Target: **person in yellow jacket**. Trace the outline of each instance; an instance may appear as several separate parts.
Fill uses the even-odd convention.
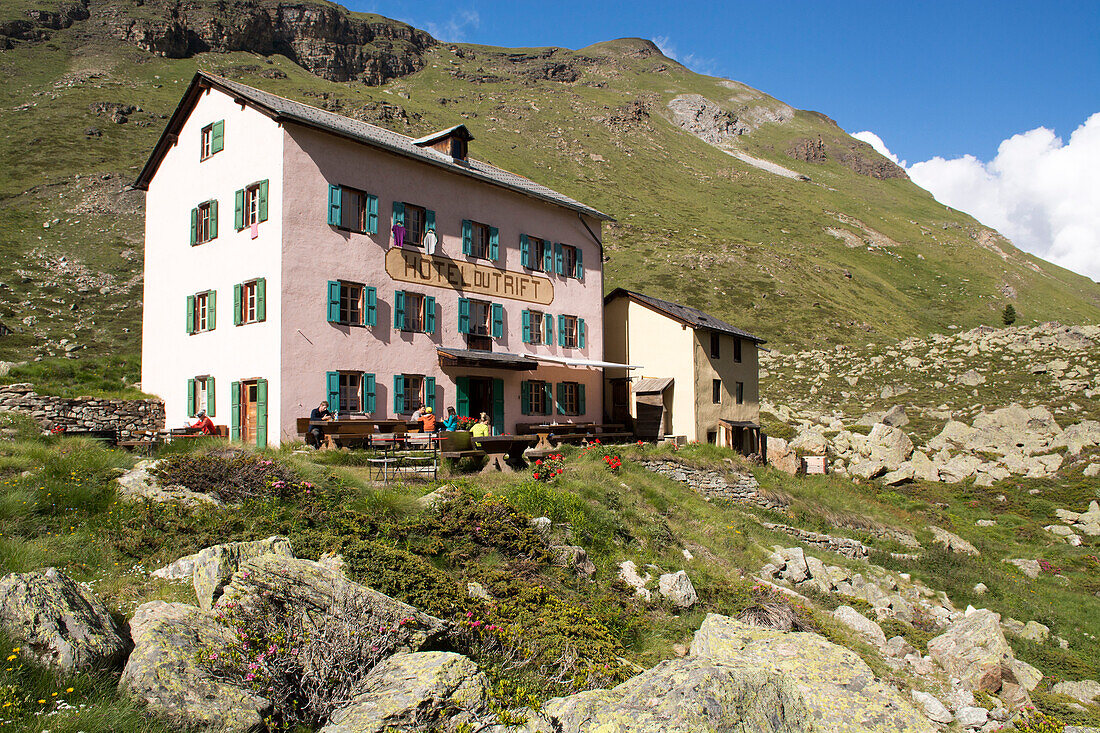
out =
[[[479,420],[471,429],[471,434],[473,438],[483,437],[488,437],[491,433],[489,414],[482,412]]]

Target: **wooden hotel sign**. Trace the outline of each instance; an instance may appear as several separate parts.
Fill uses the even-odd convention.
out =
[[[386,254],[386,269],[391,278],[398,281],[454,290],[467,294],[475,294],[507,298],[550,306],[554,297],[554,287],[551,280],[524,273],[508,271],[475,263],[428,255],[416,250],[397,248],[392,248]]]

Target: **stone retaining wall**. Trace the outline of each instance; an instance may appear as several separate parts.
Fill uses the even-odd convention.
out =
[[[869,554],[868,548],[857,540],[851,538],[837,537],[785,525],[766,522],[759,522],[763,526],[769,529],[783,532],[811,546],[830,551],[845,556],[853,558],[863,557]]]
[[[729,476],[718,471],[695,468],[671,460],[642,460],[640,464],[649,470],[685,484],[701,495],[708,498],[723,499],[739,503],[750,503],[771,508],[781,508],[785,505],[757,493],[760,486],[752,474],[733,474]]]
[[[104,399],[87,397],[65,398],[36,394],[30,384],[0,385],[0,411],[10,411],[30,415],[45,431],[59,426],[71,431],[98,430],[117,430],[121,439],[151,431],[163,429],[165,425],[165,415],[163,403],[158,399],[132,400]]]

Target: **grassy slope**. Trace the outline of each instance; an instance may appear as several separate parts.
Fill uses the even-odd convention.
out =
[[[305,102],[340,101],[343,113],[380,101],[398,104],[414,117],[412,125],[393,124],[401,133],[418,134],[463,120],[475,134],[474,155],[546,183],[617,217],[607,229],[606,287],[625,285],[701,307],[762,334],[778,346],[887,337],[994,321],[1002,305],[1001,284],[1018,289],[1021,320],[1096,321],[1100,288],[1086,279],[1025,255],[1002,241],[1006,260],[971,239],[980,229],[976,222],[935,202],[927,193],[905,180],[880,181],[856,174],[833,161],[813,165],[784,155],[790,139],[813,136],[839,140],[843,134],[817,115],[799,112],[788,124],[768,124],[737,141],[738,147],[812,176],[813,184],[786,179],[760,171],[685,133],[661,117],[669,98],[693,92],[734,107],[747,104],[776,108],[780,103],[747,87],[732,89],[660,56],[646,55],[640,41],[622,40],[575,51],[555,50],[552,60],[571,64],[581,73],[577,82],[529,81],[522,75],[542,61],[517,58],[515,49],[441,45],[429,50],[424,70],[380,88],[326,82],[278,56],[270,64],[252,54],[207,54],[184,60],[163,59],[94,35],[92,25],[78,23],[43,43],[19,45],[0,56],[0,68],[9,80],[0,93],[0,257],[0,319],[14,326],[31,313],[39,323],[0,342],[0,360],[61,352],[42,344],[68,338],[87,346],[80,356],[136,351],[139,319],[142,215],[113,204],[111,195],[139,169],[192,72],[203,67]],[[884,250],[850,249],[823,231],[829,225],[862,234],[858,226],[840,224],[831,212],[843,212],[898,242]],[[67,274],[49,276],[49,260],[63,255],[111,278],[115,287],[103,296],[97,287],[73,293]],[[119,126],[89,109],[96,102],[129,103],[144,109]],[[607,124],[610,112],[632,100],[644,100],[650,116],[635,124]],[[85,137],[88,127],[99,128],[102,137]],[[286,79],[261,76],[276,68]]]

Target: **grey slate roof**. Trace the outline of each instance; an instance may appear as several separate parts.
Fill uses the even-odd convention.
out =
[[[434,149],[417,146],[413,138],[373,125],[278,96],[244,84],[200,71],[192,82],[192,86],[203,83],[220,89],[267,112],[276,120],[301,124],[407,157],[568,208],[597,219],[612,220],[610,216],[524,177],[471,158],[459,162]],[[139,179],[139,186],[153,176],[148,164]],[[176,122],[179,110],[171,122]]]
[[[702,328],[729,334],[759,343],[766,343],[765,340],[736,327],[720,319],[693,308],[621,288],[617,288],[606,296],[604,300],[605,304],[617,297],[626,296],[650,307],[694,328]]]

